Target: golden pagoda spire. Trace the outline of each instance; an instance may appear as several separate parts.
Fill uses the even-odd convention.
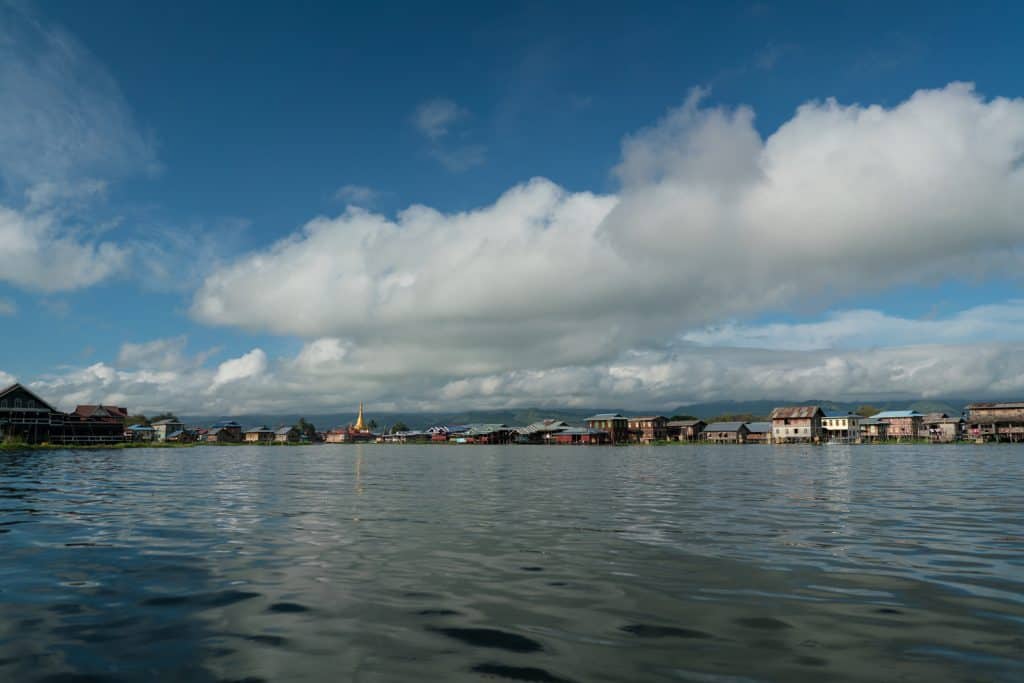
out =
[[[358,415],[357,420],[353,428],[358,431],[366,431],[366,429],[363,418],[363,404],[364,403],[360,402]]]

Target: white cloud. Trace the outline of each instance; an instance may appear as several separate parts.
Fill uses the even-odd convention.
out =
[[[448,215],[424,206],[411,206],[393,219],[356,209],[309,222],[302,231],[213,273],[195,295],[192,312],[200,321],[308,338],[331,337],[344,342],[348,363],[400,373],[458,380],[556,368],[610,365],[631,351],[660,348],[678,334],[749,315],[819,304],[836,294],[873,290],[950,275],[977,276],[1016,269],[1024,236],[1024,169],[1018,159],[1024,144],[1024,100],[982,99],[966,84],[953,84],[940,90],[920,91],[894,108],[842,106],[832,101],[809,103],[764,141],[754,129],[752,110],[702,107],[700,91],[653,127],[626,138],[617,172],[623,188],[615,197],[569,192],[542,178],[514,187],[488,207]]]
[[[683,340],[704,346],[754,348],[788,350],[814,350],[836,348],[859,348],[883,346],[902,346],[939,343],[946,344],[961,344],[975,342],[1006,341],[1024,342],[1024,300],[1013,300],[1005,303],[978,306],[941,318],[917,319],[888,315],[876,310],[855,310],[830,313],[824,320],[798,323],[774,323],[753,325],[731,322],[688,332],[682,336]]]
[[[336,191],[334,196],[337,200],[352,204],[361,205],[367,205],[373,203],[377,198],[379,193],[372,188],[361,185],[348,184],[341,187]]]
[[[2,371],[0,371],[0,388],[6,387],[11,385],[16,382],[16,378],[12,375]]]
[[[126,250],[112,242],[87,241],[59,226],[50,215],[25,214],[0,205],[0,280],[25,288],[46,292],[68,291],[95,284],[121,271],[126,264]]]
[[[112,77],[82,45],[64,31],[42,24],[23,3],[1,3],[0,8],[0,245],[0,280],[28,289],[51,292],[87,287],[121,272],[126,262],[126,249],[113,241],[97,240],[98,226],[84,226],[90,219],[89,207],[105,198],[108,178],[157,168],[152,143],[139,131],[132,114]]]
[[[664,411],[685,403],[728,399],[821,400],[869,400],[919,397],[977,399],[1024,396],[1024,342],[1005,342],[964,345],[936,344],[877,349],[794,351],[755,349],[700,348],[680,343],[665,349],[625,352],[611,362],[462,376],[447,374],[445,368],[395,372],[367,357],[354,357],[335,339],[313,341],[292,358],[269,358],[259,348],[210,368],[198,357],[181,356],[181,366],[126,367],[102,362],[39,379],[29,385],[43,397],[68,410],[78,403],[112,403],[146,414],[167,410],[192,415],[305,412],[309,414],[350,411],[363,399],[374,410],[448,410],[526,406],[618,407]]]
[[[267,356],[263,350],[256,348],[240,357],[225,361],[218,366],[210,389],[215,389],[224,385],[248,379],[256,378],[264,374],[267,368]]]
[[[0,297],[0,316],[14,316],[17,312],[17,305],[13,300],[4,297]]]

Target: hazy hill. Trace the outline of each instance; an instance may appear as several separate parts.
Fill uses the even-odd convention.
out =
[[[932,412],[945,412],[951,415],[959,415],[968,401],[956,399],[938,400],[899,400],[880,399],[853,402],[765,400],[753,401],[723,401],[692,404],[663,410],[614,408],[518,408],[502,410],[486,410],[419,413],[366,411],[366,420],[374,420],[380,430],[400,422],[412,429],[422,429],[437,424],[502,423],[512,426],[522,426],[538,420],[549,418],[561,420],[579,426],[588,415],[604,412],[617,412],[627,415],[639,415],[662,414],[669,417],[676,415],[691,415],[704,419],[725,415],[739,415],[768,416],[774,407],[786,405],[820,405],[829,410],[852,411],[863,405],[871,405],[883,410],[913,409],[923,413]],[[228,417],[247,427],[265,425],[272,427],[295,424],[301,416],[323,431],[355,422],[356,412],[323,414],[251,414]],[[222,418],[219,416],[183,416],[181,418],[189,425],[208,425]]]

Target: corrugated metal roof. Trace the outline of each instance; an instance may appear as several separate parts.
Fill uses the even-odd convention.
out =
[[[597,414],[589,417],[584,420],[587,421],[599,421],[617,419],[627,419],[620,414],[616,413],[607,413],[605,414]]]
[[[919,417],[923,417],[923,415],[913,410],[896,410],[892,411],[883,411],[872,416],[872,418],[879,419],[896,418]]]
[[[717,422],[709,425],[705,428],[704,432],[736,432],[747,423],[742,422]]]
[[[704,422],[701,420],[683,420],[679,421],[670,421],[666,424],[670,427],[679,427],[681,428],[694,426],[697,424]]]
[[[771,422],[749,422],[751,423],[746,423],[748,431],[755,433],[770,433],[772,429]]]
[[[790,406],[786,407],[779,407],[774,409],[771,414],[771,419],[802,419],[813,418],[814,416],[823,412],[819,406]]]

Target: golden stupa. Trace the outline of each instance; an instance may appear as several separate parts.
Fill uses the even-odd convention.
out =
[[[364,403],[360,402],[359,410],[357,420],[353,427],[354,430],[362,432],[367,431],[366,425],[365,425],[363,417],[363,404]]]

